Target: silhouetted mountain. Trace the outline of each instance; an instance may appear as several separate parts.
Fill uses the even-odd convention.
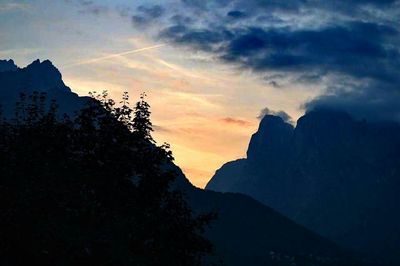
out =
[[[400,198],[400,125],[395,123],[368,123],[364,121],[357,121],[344,112],[320,109],[308,113],[299,119],[295,129],[278,117],[266,116],[262,119],[258,132],[252,136],[246,158],[227,163],[220,168],[206,186],[207,190],[239,192],[249,195],[279,211],[295,221],[347,248],[355,250],[361,253],[389,259],[400,260]]]
[[[7,61],[3,60],[0,64],[0,104],[2,107],[5,114],[9,115],[13,114],[16,100],[17,102],[21,93],[30,94],[34,91],[46,93],[48,99],[56,99],[59,106],[62,111],[71,115],[76,111],[83,107],[88,98],[86,97],[80,97],[71,91],[64,83],[60,72],[53,65],[48,59],[42,62],[38,60],[33,62],[25,68],[17,68],[12,60]]]
[[[14,61],[10,59],[11,60],[0,60],[0,72],[9,71],[14,71],[18,69],[18,68],[14,63]]]
[[[215,246],[216,252],[215,257],[209,260],[221,259],[227,265],[312,265],[371,265],[366,263],[356,263],[349,257],[349,253],[327,239],[323,238],[290,220],[272,209],[247,196],[233,193],[224,193],[201,190],[192,186],[177,166],[171,164],[167,168],[176,170],[178,177],[174,185],[186,194],[195,213],[218,212],[218,218],[205,233]],[[48,61],[41,62],[37,60],[25,68],[0,73],[0,100],[8,109],[8,114],[12,113],[12,104],[17,100],[19,92],[46,91],[50,98],[54,98],[60,106],[60,111],[69,113],[80,108],[89,99],[75,95],[62,81],[60,72]],[[273,117],[269,117],[277,125],[274,140],[284,146],[285,140],[284,134],[291,135],[292,127]],[[264,143],[261,135],[254,137],[254,141],[260,141],[259,145],[269,146],[268,142]],[[277,150],[279,145],[272,145],[267,154],[273,154],[273,150]],[[269,132],[270,123],[265,123],[265,131]],[[58,164],[63,165],[56,158],[50,157]],[[254,157],[257,153],[258,144],[254,148]],[[102,164],[95,159],[94,164]],[[241,165],[246,161],[237,161]],[[92,144],[88,140],[87,145]],[[113,199],[116,194],[109,198]]]

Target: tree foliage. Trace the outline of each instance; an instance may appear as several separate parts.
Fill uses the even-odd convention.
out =
[[[151,134],[150,108],[143,94],[133,110],[129,107],[128,94],[124,94],[119,108],[105,91],[103,94],[92,93],[93,98],[73,119],[58,114],[56,102],[48,103],[44,94],[35,93],[29,96],[22,95],[16,106],[15,117],[10,121],[0,118],[0,265],[201,265],[205,254],[211,253],[212,245],[202,235],[204,229],[214,217],[213,213],[194,217],[182,194],[174,190],[172,185],[177,174],[170,170],[173,158],[168,145],[156,146]]]

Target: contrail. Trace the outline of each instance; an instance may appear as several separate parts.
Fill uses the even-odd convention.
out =
[[[96,62],[113,58],[126,55],[133,54],[148,50],[154,49],[165,46],[167,44],[160,44],[152,46],[137,49],[124,52],[120,53],[112,54],[106,56],[90,59],[73,63],[65,65],[64,67],[68,67],[80,65],[95,63]]]

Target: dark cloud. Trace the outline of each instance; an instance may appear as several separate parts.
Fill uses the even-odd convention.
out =
[[[153,5],[149,6],[143,5],[141,5],[136,8],[136,11],[134,15],[132,15],[132,21],[134,24],[141,25],[146,25],[161,17],[165,14],[165,8],[159,5]]]
[[[161,36],[167,40],[218,54],[222,60],[256,71],[275,70],[300,72],[332,71],[360,78],[371,78],[393,82],[398,79],[399,62],[400,56],[394,42],[390,45],[390,38],[398,38],[399,33],[392,27],[362,22],[350,22],[345,25],[328,27],[314,30],[264,29],[256,27],[233,29],[220,28],[208,29],[194,29],[181,25],[173,25],[162,32]]]
[[[196,9],[199,11],[211,11],[216,8],[219,8],[224,7],[228,5],[234,1],[230,0],[213,0],[209,1],[199,0],[181,0],[181,1],[185,6],[189,8]]]
[[[303,0],[288,0],[284,1],[278,0],[270,0],[266,1],[260,0],[213,0],[209,1],[197,0],[182,0],[183,4],[184,4],[189,8],[200,10],[207,12],[214,10],[217,8],[223,8],[227,6],[230,6],[238,10],[242,9],[246,9],[246,11],[251,11],[251,13],[256,10],[266,10],[270,11],[279,10],[298,10],[302,5]]]
[[[176,15],[171,16],[170,21],[175,25],[189,25],[193,23],[194,22],[193,18],[192,18],[188,16],[178,14],[174,14]]]
[[[370,121],[395,121],[400,122],[400,87],[399,83],[387,85],[377,82],[372,82],[374,83],[358,88],[356,84],[350,87],[342,87],[342,85],[332,89],[329,94],[323,95],[306,103],[303,107],[306,111],[309,111],[321,109],[329,109],[345,111],[353,115],[356,119],[364,119]]]
[[[141,15],[132,15],[132,20],[133,24],[143,25],[148,23],[150,22],[149,18],[146,17]]]
[[[244,18],[246,17],[246,13],[241,11],[235,10],[231,11],[230,10],[227,14],[227,16],[235,19],[239,19]]]
[[[252,28],[240,29],[233,34],[233,38],[226,40],[228,44],[221,54],[221,58],[227,61],[238,63],[245,67],[258,71],[279,69],[293,71],[298,71],[302,69],[323,68],[358,76],[377,76],[390,78],[389,71],[378,69],[372,67],[366,68],[359,63],[373,63],[399,56],[398,51],[393,48],[386,48],[385,37],[390,37],[398,34],[394,28],[361,22],[357,23],[353,22],[343,26],[335,26],[314,30],[299,30],[295,31],[286,29],[274,30],[276,29],[266,30],[259,28]]]
[[[266,107],[261,110],[259,115],[256,117],[261,120],[262,119],[267,115],[271,115],[281,117],[284,122],[288,123],[293,124],[293,120],[292,119],[286,112],[282,111],[274,111],[269,109],[269,108]]]
[[[156,18],[160,17],[164,14],[165,10],[162,6],[158,5],[149,6],[145,6],[141,5],[142,6],[137,7],[137,10],[143,14],[150,17]]]
[[[210,0],[206,1],[200,0],[182,0],[182,2],[186,7],[205,12],[215,11],[218,8],[231,7],[237,10],[245,10],[248,14],[253,14],[269,12],[298,13],[303,10],[319,10],[328,11],[334,13],[354,14],[360,12],[365,12],[364,7],[381,8],[391,7],[398,3],[398,0],[337,0],[333,1],[319,0],[284,0],[286,1],[278,0]]]
[[[306,110],[328,106],[344,109],[358,116],[372,116],[375,112],[376,119],[397,119],[400,111],[399,97],[400,71],[400,0],[339,0],[335,1],[315,0],[208,0],[180,0],[173,5],[165,6],[150,4],[140,5],[123,12],[125,17],[129,12],[136,27],[154,25],[151,32],[158,31],[157,38],[192,49],[210,53],[223,62],[257,73],[266,80],[268,84],[277,88],[289,87],[292,81],[304,85],[319,85],[325,88],[329,88],[328,93],[303,105]],[[97,12],[92,1],[86,0],[77,0],[82,7],[93,9],[92,14]]]
[[[232,34],[227,30],[221,29],[217,30],[209,29],[200,29],[196,30],[181,24],[179,24],[167,28],[160,33],[160,37],[179,44],[185,45],[189,45],[195,48],[200,49],[205,51],[214,52],[218,50],[218,46],[225,42],[229,39],[232,38]]]

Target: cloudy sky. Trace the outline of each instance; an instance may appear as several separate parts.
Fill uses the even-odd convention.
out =
[[[392,0],[197,0],[92,0],[38,0],[22,1],[0,0],[0,59],[12,58],[21,67],[38,58],[51,60],[62,72],[65,83],[80,95],[87,95],[89,91],[107,89],[115,98],[127,90],[134,99],[143,91],[147,92],[153,113],[153,121],[156,126],[155,138],[161,143],[165,141],[170,143],[178,164],[196,186],[203,187],[213,174],[224,162],[244,156],[249,138],[257,128],[260,112],[269,111],[295,120],[305,112],[315,108],[333,108],[346,110],[357,118],[375,121],[400,120],[400,56],[399,51],[400,1]]]

